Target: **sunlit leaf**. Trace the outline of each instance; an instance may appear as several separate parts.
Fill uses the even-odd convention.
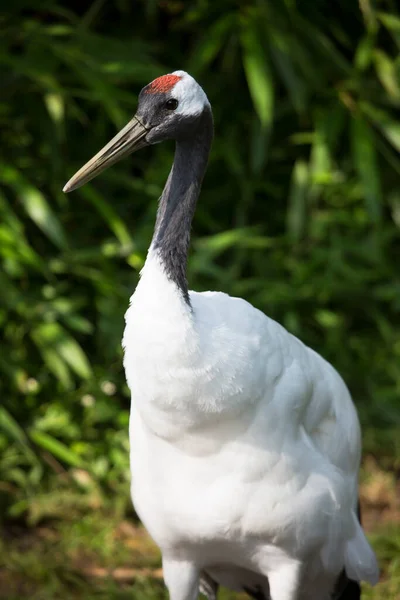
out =
[[[368,68],[372,60],[374,48],[376,41],[375,35],[368,34],[362,38],[357,48],[355,58],[355,65],[359,70],[364,71]]]
[[[50,93],[45,95],[45,102],[50,115],[56,124],[59,125],[61,124],[64,118],[65,109],[63,99],[59,94]]]
[[[82,465],[82,460],[80,456],[75,453],[64,444],[52,436],[42,431],[35,429],[31,429],[29,432],[29,437],[37,446],[46,451],[51,453],[54,457],[69,465],[77,467]]]
[[[274,95],[274,84],[269,62],[269,58],[255,28],[250,26],[248,22],[242,25],[241,40],[243,51],[243,64],[250,93],[256,110],[261,122],[264,127],[270,127],[273,117]]]
[[[29,216],[44,233],[57,245],[62,248],[66,247],[67,243],[63,229],[57,217],[53,212],[43,194],[38,190],[30,186],[24,185],[19,188],[19,198]]]
[[[385,137],[395,148],[400,153],[400,122],[391,117],[390,114],[368,103],[362,103],[361,107],[365,113],[382,133]]]
[[[287,211],[287,230],[290,237],[295,241],[299,241],[305,232],[306,217],[307,211],[307,193],[309,182],[309,178],[308,165],[303,160],[298,160],[293,169]]]
[[[392,13],[388,13],[378,12],[378,18],[389,31],[392,34],[393,38],[397,44],[398,48],[400,48],[400,16],[396,14]]]
[[[312,146],[310,166],[314,183],[325,183],[330,179],[331,163],[332,163],[331,159],[330,148],[328,140],[328,132],[329,122],[326,118],[331,115],[326,110],[324,111],[318,112],[315,118],[315,132]]]
[[[375,50],[374,57],[378,76],[382,84],[387,91],[389,95],[397,99],[400,99],[400,94],[399,77],[400,71],[398,67],[396,67],[394,60],[391,60],[386,53],[380,50]]]
[[[70,383],[70,377],[68,371],[68,367],[80,377],[87,380],[91,375],[91,368],[86,356],[80,346],[67,332],[60,324],[54,322],[52,323],[43,323],[35,327],[32,333],[33,339],[38,346],[48,367],[53,371],[63,384],[64,386],[68,387]]]

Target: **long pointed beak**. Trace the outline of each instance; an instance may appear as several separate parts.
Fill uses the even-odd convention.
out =
[[[129,154],[148,145],[145,139],[148,131],[136,116],[111,140],[111,141],[90,160],[67,182],[63,189],[64,192],[70,192],[80,187],[95,177],[107,168]]]

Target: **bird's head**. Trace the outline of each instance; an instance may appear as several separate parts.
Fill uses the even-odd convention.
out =
[[[116,136],[72,177],[64,187],[65,193],[74,190],[88,182],[104,170],[124,157],[143,147],[167,140],[181,140],[192,136],[200,122],[204,110],[210,110],[210,105],[206,95],[194,78],[184,71],[175,71],[174,73],[162,76],[156,79],[143,88],[140,93],[138,107],[136,114],[133,118]]]

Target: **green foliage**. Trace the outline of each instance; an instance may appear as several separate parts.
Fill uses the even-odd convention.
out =
[[[178,68],[190,71],[204,86],[214,107],[216,138],[193,229],[193,251],[189,266],[189,282],[194,289],[217,289],[245,297],[329,359],[345,377],[357,402],[364,425],[384,431],[388,444],[378,449],[384,456],[393,454],[391,428],[399,427],[400,355],[399,332],[400,285],[398,261],[400,214],[400,160],[399,81],[400,17],[393,1],[370,2],[277,0],[237,3],[232,0],[179,2],[62,3],[56,0],[14,2],[0,18],[0,164],[1,349],[0,358],[0,505],[16,515],[27,509],[54,472],[60,477],[78,468],[106,492],[126,494],[128,471],[127,429],[129,398],[121,367],[123,315],[143,264],[151,235],[157,200],[171,164],[173,148],[166,145],[146,150],[113,167],[97,180],[68,197],[61,193],[62,186],[134,113],[139,90],[154,77]]]

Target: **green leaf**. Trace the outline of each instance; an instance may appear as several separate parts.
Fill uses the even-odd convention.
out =
[[[82,379],[87,379],[91,377],[92,373],[91,367],[85,354],[80,346],[66,331],[59,323],[54,322],[52,323],[43,323],[36,326],[32,332],[33,339],[40,349],[48,365],[57,375],[64,384],[68,384],[68,375],[66,377],[65,366],[60,368],[60,364],[63,362]]]
[[[44,195],[38,189],[31,185],[19,171],[8,165],[3,163],[1,166],[2,170],[1,176],[4,182],[13,188],[26,212],[32,220],[47,236],[54,244],[63,249],[67,247],[66,237],[62,226],[58,218],[51,208]]]
[[[379,12],[377,16],[381,22],[388,30],[391,34],[399,49],[400,47],[400,17],[392,13],[387,13]]]
[[[376,40],[375,35],[371,34],[366,34],[361,40],[357,48],[355,56],[355,66],[361,71],[365,71],[369,66],[372,60],[374,48]]]
[[[19,187],[19,198],[27,213],[40,229],[60,248],[65,249],[67,245],[66,238],[62,227],[57,217],[50,207],[44,195],[37,189],[29,185],[24,184]]]
[[[274,96],[274,85],[268,57],[264,46],[260,40],[255,27],[247,22],[242,26],[241,39],[243,54],[243,64],[249,89],[254,105],[262,126],[268,128],[271,126],[273,118]]]
[[[379,12],[377,15],[378,17],[381,21],[387,28],[400,34],[400,16],[397,16],[393,13],[389,13]]]
[[[26,447],[28,445],[28,441],[26,435],[24,431],[11,415],[5,408],[0,406],[0,429],[8,435],[12,439],[16,441],[22,445]]]
[[[289,44],[283,36],[274,35],[271,41],[271,53],[273,61],[287,89],[294,107],[298,113],[304,113],[306,108],[307,92],[307,85],[303,78],[299,75],[295,67],[293,58],[291,55],[291,48]]]
[[[29,446],[29,442],[25,432],[23,429],[9,412],[5,408],[0,406],[0,429],[12,440],[18,443],[22,448],[25,454],[30,461],[30,462],[37,463],[37,457]]]
[[[374,57],[375,64],[378,76],[384,88],[385,88],[389,95],[396,99],[400,99],[400,93],[399,80],[400,70],[396,66],[393,60],[390,59],[386,53],[380,50],[375,50]]]
[[[80,467],[83,465],[82,458],[67,447],[67,446],[52,436],[42,431],[35,429],[31,429],[29,432],[29,437],[37,446],[50,453],[56,458],[71,466]]]
[[[110,203],[105,200],[102,195],[97,192],[91,185],[80,189],[80,194],[94,206],[107,225],[119,241],[125,252],[131,252],[134,248],[133,240],[124,222],[115,211]]]
[[[38,348],[45,364],[50,372],[58,379],[64,389],[70,389],[72,386],[72,379],[66,362],[50,347],[42,340],[40,333],[39,334],[34,328],[31,333],[31,337]]]
[[[322,111],[317,111],[315,119],[315,131],[311,154],[311,171],[313,182],[317,184],[321,183],[325,183],[330,180],[331,162],[330,150],[328,143],[327,121],[329,112],[320,110]]]
[[[192,57],[190,64],[189,71],[194,73],[202,71],[209,66],[223,48],[226,42],[226,38],[236,23],[235,15],[228,13],[211,25],[205,34],[201,39]]]
[[[258,119],[255,115],[252,123],[251,140],[251,144],[250,148],[251,152],[250,157],[251,169],[253,173],[258,174],[265,165],[267,156],[268,145],[270,137],[270,130],[265,128],[260,128]]]
[[[292,173],[287,212],[287,230],[291,239],[296,242],[302,238],[305,232],[307,205],[307,196],[309,181],[309,172],[307,163],[300,159],[295,164]]]
[[[382,133],[385,137],[394,147],[400,153],[400,122],[393,119],[389,113],[384,111],[369,103],[363,102],[360,103],[360,107],[365,114],[372,120],[374,124]]]
[[[53,93],[45,94],[44,98],[47,109],[51,117],[57,126],[61,125],[64,120],[65,113],[65,109],[63,97],[59,94]]]
[[[376,222],[380,222],[382,215],[382,202],[383,204],[379,167],[375,147],[375,143],[373,133],[369,125],[362,116],[355,115],[352,120],[351,134],[353,155],[356,168],[359,174],[362,185],[368,211],[372,220]]]
[[[101,97],[103,107],[107,112],[108,116],[117,127],[121,127],[126,118],[122,109],[119,97],[120,93],[116,93],[113,87],[110,83],[108,79],[84,62],[80,60],[64,46],[59,48],[55,48],[59,57],[65,62],[68,68],[75,72],[78,78],[90,92],[93,101],[94,100]]]
[[[327,69],[334,67],[337,72],[343,74],[351,74],[351,66],[343,54],[329,37],[329,32],[324,28],[318,28],[309,20],[304,19],[300,17],[299,22],[307,39],[302,42],[309,44],[311,52],[311,56],[318,58],[319,64],[325,64]],[[321,69],[317,73],[320,78],[325,76]]]
[[[0,220],[2,224],[0,226],[0,253],[4,260],[11,259],[21,267],[27,265],[32,268],[45,272],[45,264],[39,256],[28,243],[25,235],[24,226],[22,221],[11,208],[4,194],[0,192]]]

